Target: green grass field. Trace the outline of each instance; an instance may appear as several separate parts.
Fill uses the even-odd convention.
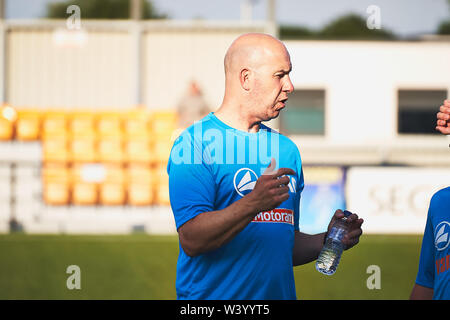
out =
[[[126,236],[67,236],[10,234],[0,236],[0,299],[175,299],[175,274],[178,251],[178,240],[176,236],[150,236],[141,234]],[[324,276],[316,271],[313,263],[294,268],[298,299],[408,299],[416,275],[420,251],[421,236],[399,236],[363,235],[358,246],[344,253],[338,270],[334,276]],[[65,274],[68,265],[78,265],[81,270],[81,290],[68,290],[65,283],[70,274]],[[381,289],[369,290],[366,285],[367,278],[371,275],[365,272],[369,265],[378,265],[381,269]]]

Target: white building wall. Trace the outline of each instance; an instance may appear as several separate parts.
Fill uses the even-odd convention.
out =
[[[6,58],[6,85],[5,100],[12,105],[22,107],[51,108],[69,108],[126,109],[141,104],[153,109],[173,109],[184,93],[190,80],[195,79],[203,90],[207,101],[213,109],[217,108],[223,98],[224,84],[223,59],[227,48],[238,35],[248,32],[264,32],[268,27],[262,23],[239,24],[226,22],[212,23],[165,21],[149,21],[138,23],[127,21],[83,21],[81,32],[65,30],[65,20],[32,20],[30,21],[9,21],[4,24],[7,31],[5,36]]]
[[[144,104],[153,109],[168,108],[175,108],[186,91],[191,80],[195,80],[203,91],[205,99],[213,111],[219,107],[224,95],[224,77],[223,60],[227,49],[234,39],[241,34],[244,30],[228,30],[204,31],[192,30],[182,31],[164,30],[155,32],[146,32],[143,37],[144,62],[143,73],[143,96]]]
[[[9,31],[6,38],[7,59],[6,64],[7,100],[11,105],[41,108],[74,108],[78,107],[93,108],[129,108],[133,104],[131,39],[127,33],[118,31],[92,31],[85,34],[85,40],[80,46],[70,46],[58,43],[58,29],[14,29]]]
[[[380,144],[397,138],[397,89],[443,89],[450,92],[450,42],[397,42],[335,41],[286,41],[286,45],[290,53],[293,66],[291,78],[296,88],[319,88],[326,89],[325,140],[334,144],[360,145],[365,144]]]

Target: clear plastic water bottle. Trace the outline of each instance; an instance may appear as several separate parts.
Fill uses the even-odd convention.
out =
[[[327,236],[325,243],[322,249],[316,262],[316,270],[326,275],[331,275],[335,273],[337,268],[340,261],[341,256],[344,249],[344,244],[342,243],[342,239],[347,232],[348,227],[346,222],[347,218],[351,213],[348,211],[344,211],[344,217],[336,221],[333,225],[330,231]]]

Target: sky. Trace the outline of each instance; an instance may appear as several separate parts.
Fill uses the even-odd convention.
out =
[[[299,25],[315,29],[320,28],[339,16],[350,13],[356,13],[364,17],[368,17],[367,9],[371,4],[380,7],[381,28],[388,29],[400,36],[410,36],[435,32],[440,22],[450,19],[450,5],[447,0],[308,0],[276,0],[276,19],[279,24]],[[151,0],[160,12],[168,14],[171,19],[190,19],[201,18],[211,20],[239,20],[241,15],[241,3],[245,0]],[[46,4],[50,2],[58,2],[58,0],[6,0],[6,18],[16,18],[25,19],[36,18],[45,16]],[[262,20],[266,18],[266,0],[253,0],[253,7],[252,18],[256,20]]]

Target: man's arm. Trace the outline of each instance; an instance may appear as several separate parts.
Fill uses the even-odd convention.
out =
[[[309,235],[296,231],[295,236],[293,252],[293,265],[296,266],[311,262],[317,259],[324,244],[324,239],[327,233],[322,233],[314,235]],[[347,217],[346,223],[348,224],[348,229],[347,233],[342,240],[346,250],[357,244],[362,233],[361,226],[364,220],[359,218],[356,214],[352,214]],[[344,217],[344,213],[340,210],[337,209],[331,220],[328,227],[328,232],[330,231],[335,221]]]
[[[256,208],[250,197],[246,196],[222,210],[201,213],[181,226],[178,230],[180,243],[183,249],[188,256],[195,256],[205,252],[213,250],[220,247],[230,240],[250,223],[254,216],[258,213],[255,209]]]
[[[278,178],[284,175],[294,175],[295,173],[292,169],[286,168],[280,168],[275,172],[267,171],[258,179],[252,192],[225,208],[221,210],[206,212],[200,214],[188,221],[178,228],[180,243],[186,254],[190,256],[195,256],[218,248],[225,244],[246,227],[259,212],[271,210],[277,207],[289,198],[289,188],[287,185],[290,180],[288,176]],[[268,169],[276,167],[273,161]]]
[[[324,238],[326,233],[322,233],[313,235],[306,234],[295,230],[295,235],[293,255],[293,265],[296,266],[305,264],[316,260],[323,246],[324,242]]]
[[[410,296],[410,300],[430,300],[433,298],[434,290],[431,288],[426,287],[419,285],[416,283],[414,286]]]

